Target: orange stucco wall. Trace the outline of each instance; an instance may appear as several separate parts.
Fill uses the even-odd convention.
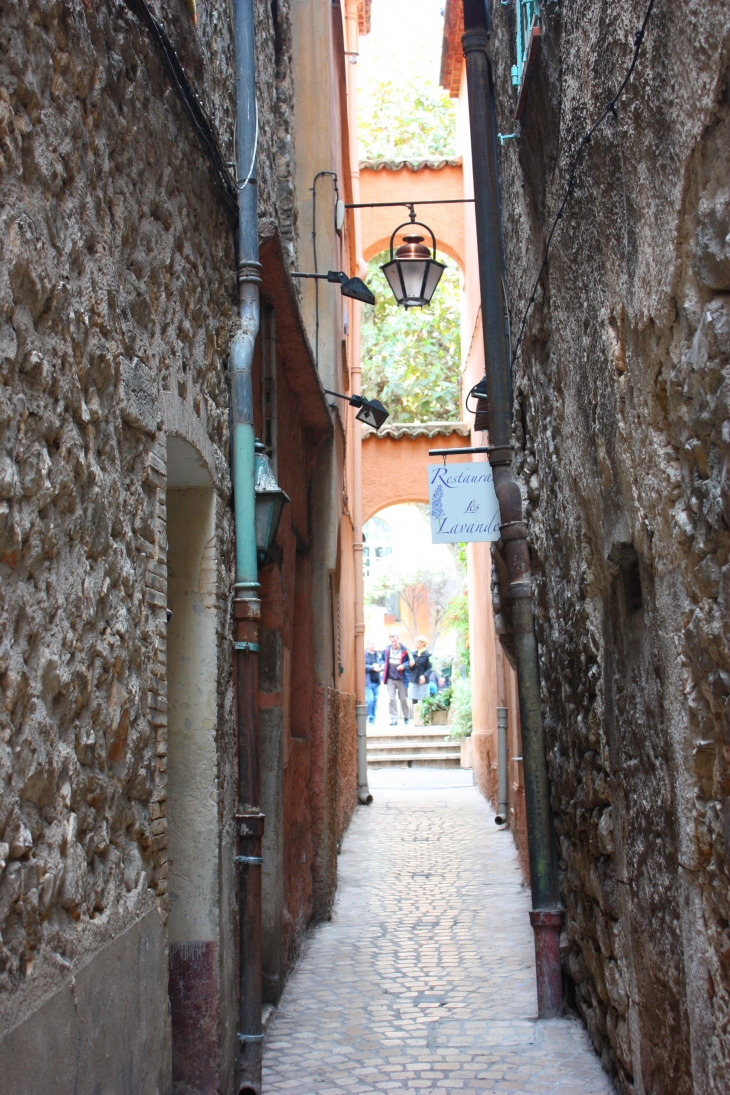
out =
[[[462,166],[447,164],[441,167],[420,166],[415,170],[407,165],[393,171],[388,168],[375,169],[360,166],[361,203],[375,202],[459,199],[464,196]],[[432,229],[436,237],[437,249],[455,260],[463,272],[464,266],[464,215],[463,204],[450,205],[416,206],[416,216]],[[368,260],[388,247],[391,235],[398,224],[408,220],[408,210],[394,207],[361,210],[363,257]],[[431,245],[430,239],[426,236],[426,242]]]
[[[428,462],[438,462],[438,457],[429,457],[428,450],[432,448],[452,448],[468,446],[470,440],[456,434],[431,438],[423,436],[415,438],[405,435],[398,438],[377,436],[373,434],[366,437],[362,447],[363,507],[363,523],[388,506],[411,502],[428,502],[427,468]],[[452,461],[465,461],[470,457],[451,457]]]

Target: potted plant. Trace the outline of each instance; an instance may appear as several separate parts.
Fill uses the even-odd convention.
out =
[[[419,703],[419,713],[422,725],[447,725],[452,698],[452,688],[447,688],[440,692],[425,698]]]

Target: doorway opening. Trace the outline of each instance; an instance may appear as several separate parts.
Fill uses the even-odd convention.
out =
[[[219,960],[219,851],[217,794],[217,687],[215,494],[210,476],[196,449],[183,440],[172,437],[168,439],[167,534],[168,550],[168,788],[167,807],[169,850],[169,994],[171,1011],[173,1091],[178,1095],[214,1095],[217,1089],[220,983]]]

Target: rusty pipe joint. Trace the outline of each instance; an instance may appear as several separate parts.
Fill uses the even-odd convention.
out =
[[[556,1018],[562,1014],[563,989],[560,955],[560,937],[564,914],[561,909],[538,909],[530,911],[530,920],[533,928],[535,944],[538,1015],[542,1018]]]
[[[511,450],[505,450],[510,452],[510,463],[494,462],[494,453],[490,451],[489,458],[493,473],[495,490],[500,504],[500,513],[503,526],[508,528],[517,523],[523,522],[522,503],[522,497],[519,485],[511,467]]]

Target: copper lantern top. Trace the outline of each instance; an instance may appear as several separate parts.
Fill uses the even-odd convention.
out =
[[[428,259],[432,256],[429,248],[422,243],[424,237],[419,235],[407,235],[403,237],[404,241],[395,252],[396,259]]]

